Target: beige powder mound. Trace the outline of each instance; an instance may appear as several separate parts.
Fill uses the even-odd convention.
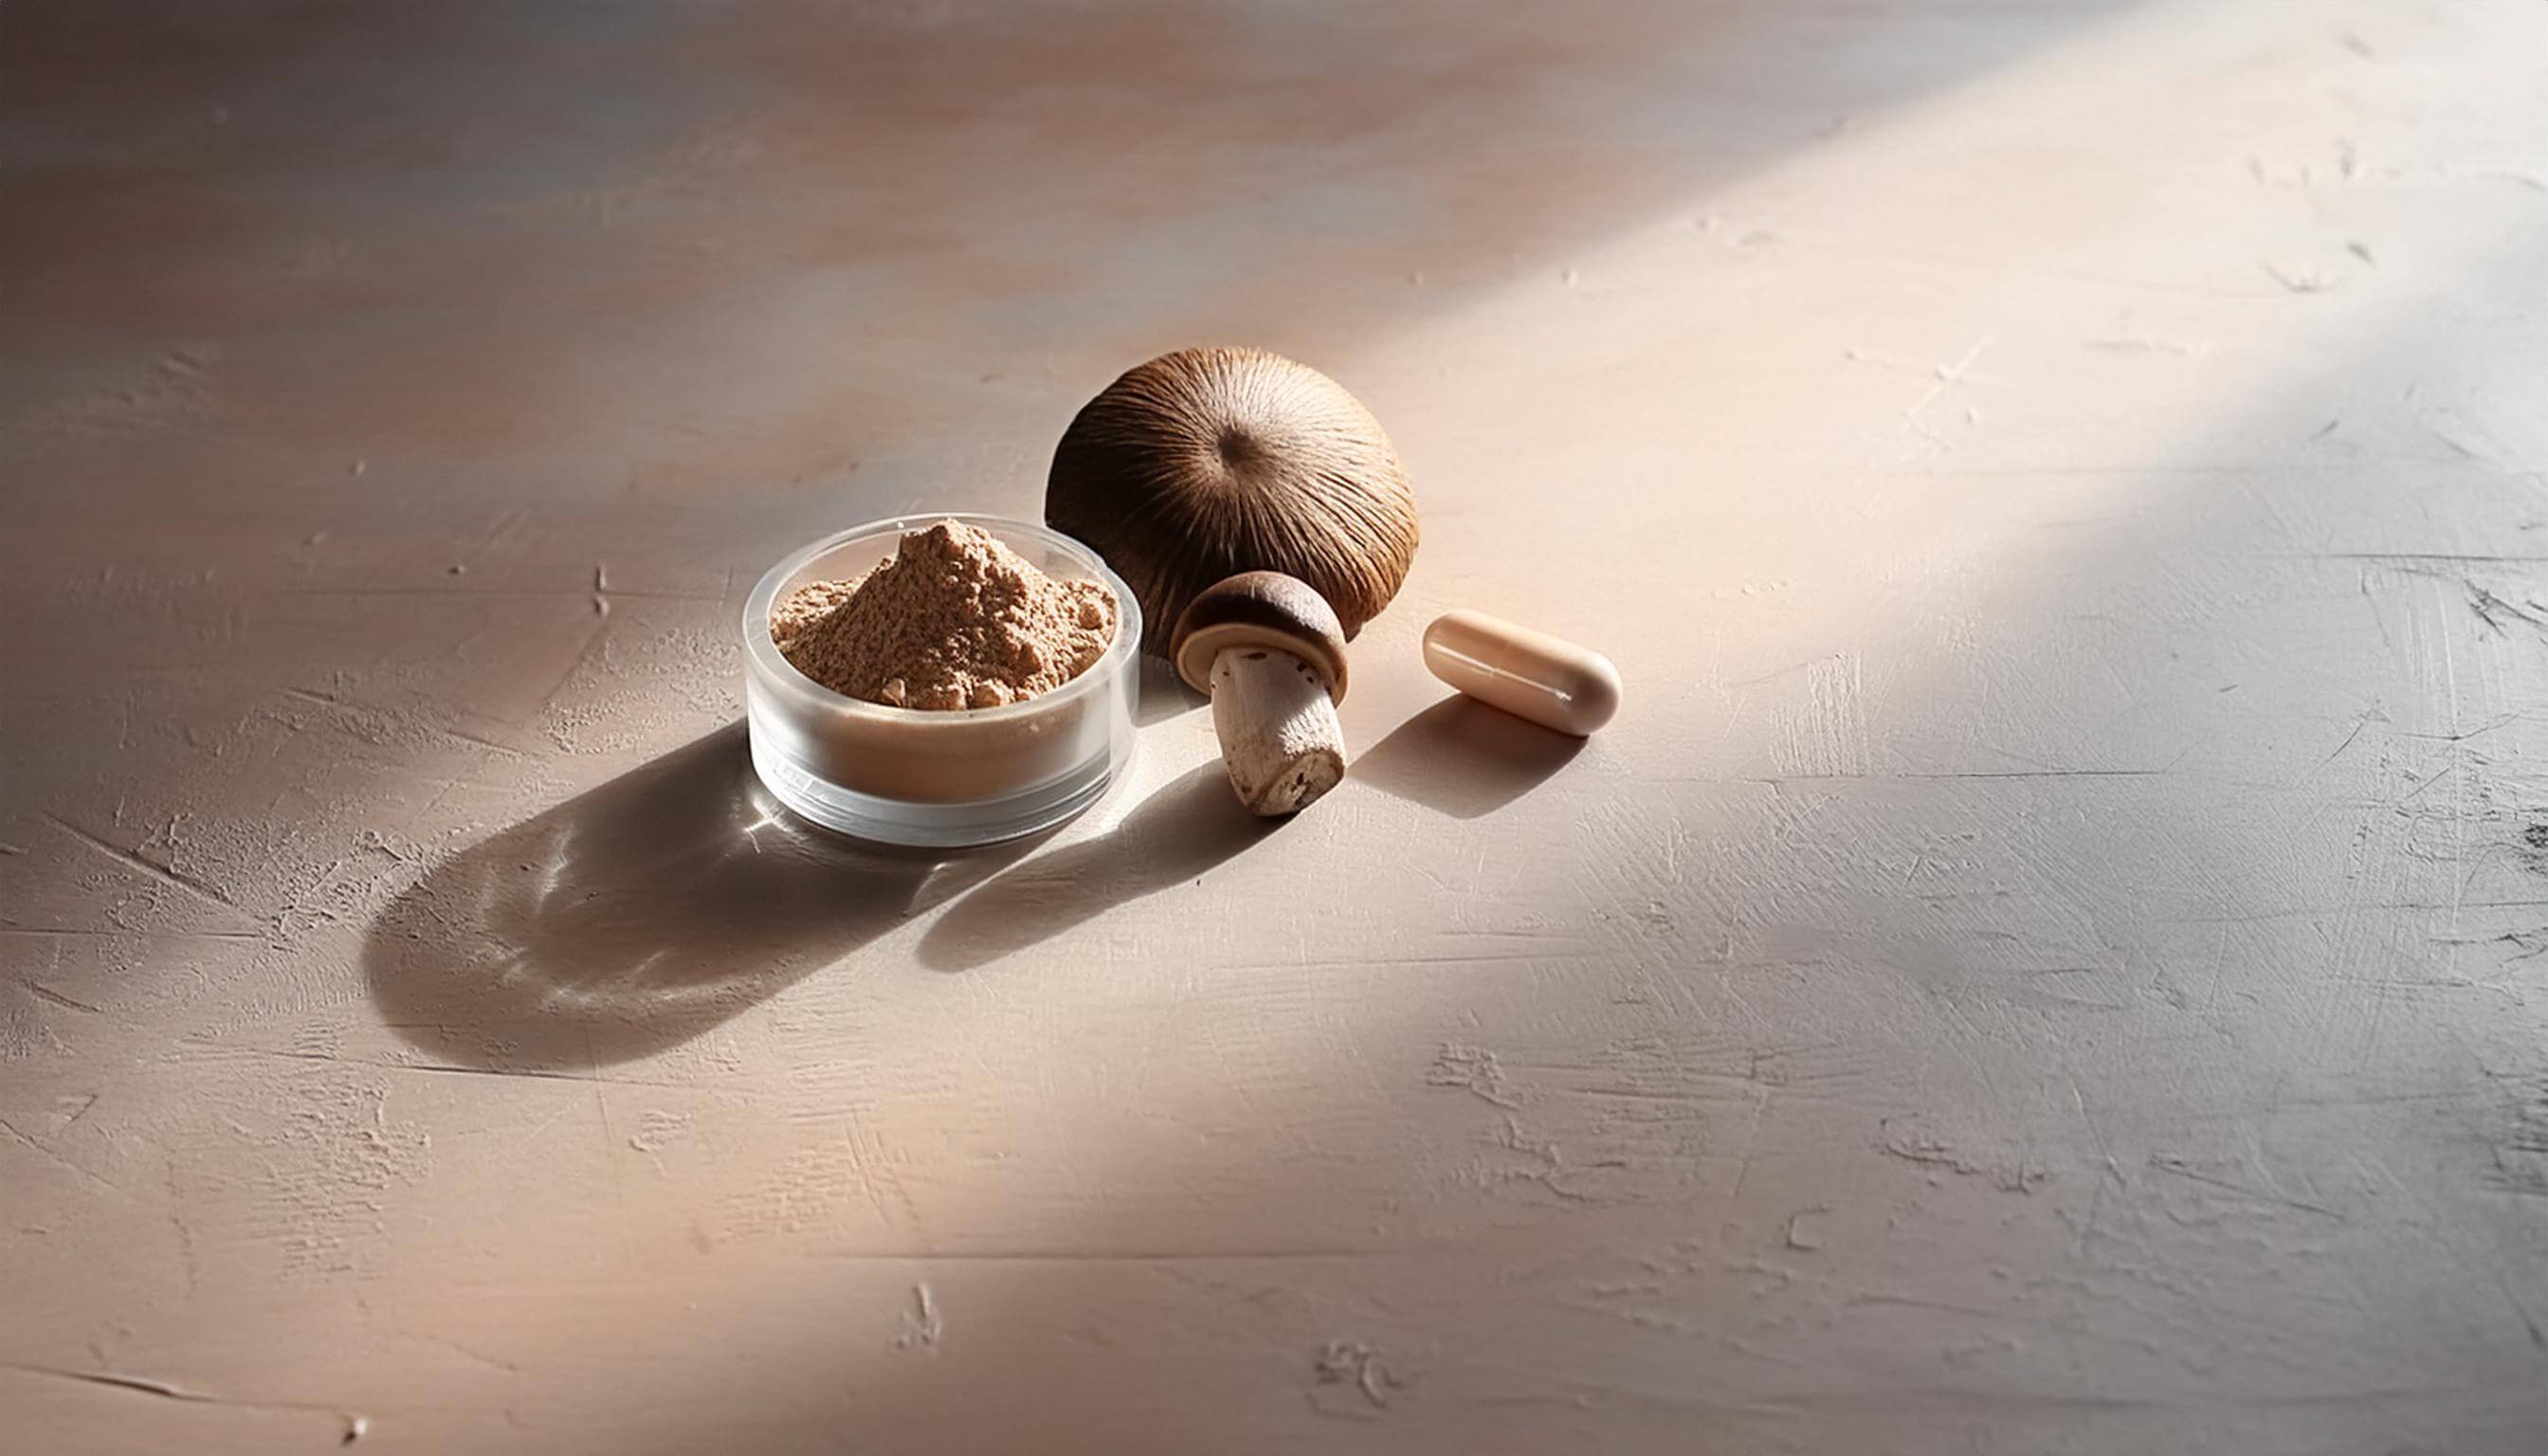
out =
[[[951,519],[901,537],[897,555],[859,581],[812,582],[787,594],[772,610],[772,637],[784,658],[807,678],[846,695],[890,706],[939,710],[992,707],[1030,698],[1061,685],[1096,664],[1115,638],[1117,611],[1111,592],[1097,582],[1055,582],[983,530]]]

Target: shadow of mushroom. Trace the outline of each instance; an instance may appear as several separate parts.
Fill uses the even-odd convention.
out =
[[[1582,752],[1588,740],[1550,730],[1457,693],[1413,715],[1350,764],[1347,776],[1460,819],[1476,818],[1495,812],[1545,781]]]
[[[718,730],[451,857],[395,899],[373,923],[364,948],[365,976],[385,1021],[412,1043],[455,1064],[511,1070],[603,1065],[656,1052],[699,1035],[1017,859],[1034,840],[954,857],[854,844],[796,822],[762,788],[748,762],[741,723]]]
[[[1147,796],[1112,833],[1056,849],[1008,870],[953,904],[922,939],[917,956],[930,968],[951,971],[973,969],[1026,949],[1125,903],[1192,879],[1262,841],[1284,821],[1251,816],[1235,799],[1223,767],[1217,760],[1185,774]]]

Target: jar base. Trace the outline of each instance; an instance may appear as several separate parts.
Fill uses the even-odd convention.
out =
[[[859,792],[810,774],[774,748],[773,740],[783,735],[749,730],[750,757],[757,778],[781,806],[816,827],[857,840],[912,848],[975,848],[1034,835],[1077,816],[1100,800],[1132,759],[1133,742],[1128,736],[1108,758],[1034,789],[996,799],[940,805],[885,798]]]

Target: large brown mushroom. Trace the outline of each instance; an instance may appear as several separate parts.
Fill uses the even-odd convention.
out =
[[[1092,546],[1132,586],[1142,606],[1147,652],[1167,654],[1174,625],[1199,592],[1240,572],[1273,571],[1301,580],[1325,599],[1347,640],[1388,603],[1404,581],[1419,539],[1413,498],[1394,448],[1377,420],[1350,393],[1315,369],[1266,351],[1244,348],[1200,348],[1162,355],[1124,374],[1079,411],[1058,445],[1049,470],[1046,513],[1051,526]]]

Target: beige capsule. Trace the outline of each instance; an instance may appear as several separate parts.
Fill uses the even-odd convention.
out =
[[[1456,609],[1438,618],[1423,632],[1423,658],[1431,674],[1463,693],[1559,732],[1583,736],[1599,729],[1616,714],[1623,690],[1617,670],[1604,656],[1569,642],[1473,609]]]

